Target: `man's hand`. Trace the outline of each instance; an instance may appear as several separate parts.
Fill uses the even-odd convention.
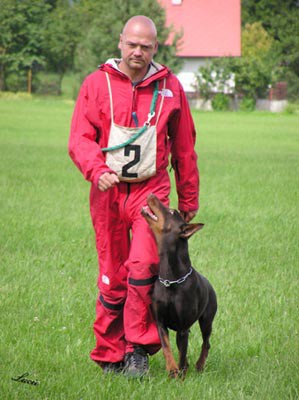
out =
[[[103,191],[103,192],[113,187],[118,183],[119,183],[119,179],[116,174],[107,172],[104,172],[100,177],[98,182],[98,186],[99,190]]]
[[[194,218],[197,213],[197,211],[190,211],[188,212],[180,211],[180,213],[183,219],[188,223]]]

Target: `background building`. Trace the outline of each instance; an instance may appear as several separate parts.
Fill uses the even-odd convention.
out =
[[[240,0],[159,0],[160,4],[165,8],[167,25],[172,25],[177,32],[183,31],[182,45],[177,53],[178,57],[183,58],[184,62],[182,69],[178,75],[186,92],[191,93],[195,91],[193,86],[195,79],[195,74],[200,66],[203,65],[208,58],[217,57],[237,57],[241,55],[241,7]]]

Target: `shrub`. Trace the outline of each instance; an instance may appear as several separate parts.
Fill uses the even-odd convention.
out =
[[[284,113],[287,114],[299,114],[299,103],[288,103],[288,104],[284,110]]]
[[[5,81],[5,90],[12,92],[26,92],[27,90],[27,78],[26,74],[25,74],[20,71],[19,73],[10,73],[6,76]]]
[[[217,93],[212,100],[212,106],[215,111],[225,111],[229,110],[230,102],[230,100],[228,96],[222,93]]]
[[[32,99],[32,95],[26,92],[16,92],[0,91],[0,99],[11,100],[28,100]]]
[[[36,94],[47,95],[60,95],[61,93],[61,76],[57,74],[40,72],[33,77],[33,90]]]
[[[240,111],[254,111],[256,103],[256,101],[255,99],[251,97],[248,97],[244,96],[240,103]]]
[[[299,76],[294,73],[290,71],[286,74],[287,86],[287,96],[288,100],[295,101],[295,102],[299,100]]]

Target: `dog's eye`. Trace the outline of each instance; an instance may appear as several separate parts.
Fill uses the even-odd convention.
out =
[[[169,209],[169,212],[173,215],[175,211],[174,209]]]

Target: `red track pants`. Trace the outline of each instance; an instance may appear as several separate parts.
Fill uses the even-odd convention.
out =
[[[98,285],[100,292],[96,306],[96,319],[94,323],[94,331],[96,339],[96,347],[91,353],[91,358],[98,362],[117,362],[123,360],[125,353],[132,351],[135,345],[142,345],[151,355],[160,349],[160,341],[151,310],[151,292],[157,272],[159,258],[154,237],[148,225],[140,213],[142,206],[146,205],[146,198],[149,193],[155,193],[162,202],[167,205],[170,188],[168,173],[166,171],[141,183],[128,183],[122,182],[115,187],[105,192],[99,191],[95,186],[91,187],[90,202],[91,215],[95,231],[99,265]]]

